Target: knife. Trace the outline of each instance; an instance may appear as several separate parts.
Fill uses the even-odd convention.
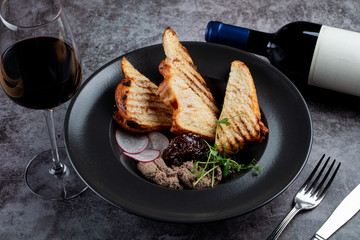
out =
[[[327,220],[311,239],[312,240],[326,240],[343,225],[355,215],[360,209],[360,183],[355,189],[350,192],[338,206]]]

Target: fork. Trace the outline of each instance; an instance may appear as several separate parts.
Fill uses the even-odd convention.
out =
[[[331,165],[325,174],[325,175],[318,186],[317,184],[327,165],[331,157],[328,157],[324,165],[312,183],[311,181],[322,162],[325,156],[325,153],[321,158],[316,166],[308,178],[303,185],[299,190],[294,199],[295,204],[293,208],[267,239],[268,240],[274,240],[278,238],[288,224],[299,211],[305,210],[309,210],[313,209],[318,206],[323,199],[329,187],[333,181],[341,163],[339,162],[336,168],[333,172],[327,184],[323,187],[331,171],[335,164],[336,160],[334,159]]]

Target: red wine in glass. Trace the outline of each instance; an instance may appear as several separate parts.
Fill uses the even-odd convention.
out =
[[[3,81],[2,85],[4,90],[11,99],[16,103],[27,108],[40,109],[51,109],[65,102],[71,98],[79,88],[81,81],[81,71],[80,62],[76,53],[70,45],[62,40],[51,37],[36,37],[20,41],[11,46],[3,53],[1,58]]]
[[[51,149],[35,156],[26,167],[25,176],[27,185],[33,193],[43,198],[53,200],[69,200],[85,191],[87,187],[72,167],[64,148],[57,147],[53,116],[53,109],[71,98],[79,88],[82,78],[81,64],[69,24],[60,0],[3,0],[0,6],[0,51],[1,55],[0,62],[0,82],[5,93],[17,104],[24,107],[34,109],[43,109],[50,139]]]

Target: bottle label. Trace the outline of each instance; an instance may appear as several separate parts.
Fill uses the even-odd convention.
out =
[[[332,27],[322,26],[319,35],[316,45],[313,57],[309,74],[308,84],[315,86],[349,94],[360,96],[360,33],[350,31]]]

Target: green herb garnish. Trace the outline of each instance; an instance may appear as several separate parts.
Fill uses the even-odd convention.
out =
[[[225,146],[221,146],[224,148],[224,154],[218,153],[218,146],[216,142],[218,131],[219,125],[222,124],[230,125],[229,120],[238,116],[244,113],[241,113],[234,116],[227,118],[220,119],[216,121],[217,125],[216,124],[215,139],[213,147],[206,141],[204,140],[208,147],[209,148],[207,160],[206,162],[196,161],[194,164],[193,171],[197,179],[197,180],[194,184],[194,186],[206,176],[206,175],[211,174],[212,179],[211,184],[212,188],[214,186],[215,176],[215,171],[218,167],[222,167],[224,177],[228,176],[232,172],[237,172],[243,170],[249,169],[253,169],[255,175],[258,175],[261,170],[261,168],[257,163],[254,158],[251,163],[247,165],[245,164],[241,164],[229,157],[226,157],[226,150]]]

